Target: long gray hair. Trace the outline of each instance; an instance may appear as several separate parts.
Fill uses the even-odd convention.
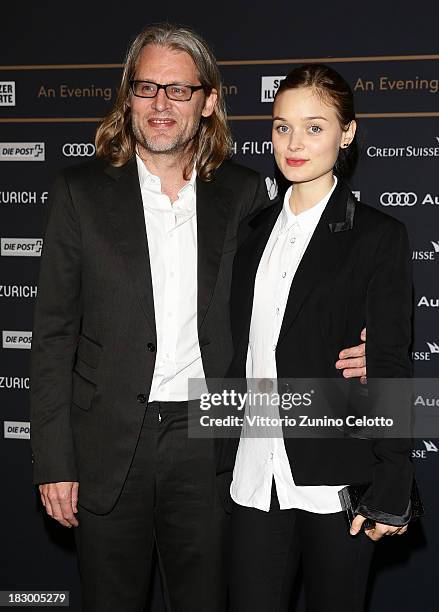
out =
[[[227,122],[225,102],[221,86],[221,78],[217,64],[212,52],[201,36],[189,28],[165,23],[149,25],[138,35],[128,50],[120,86],[114,106],[97,129],[95,141],[97,157],[106,158],[113,166],[121,166],[134,156],[136,143],[131,124],[131,110],[128,102],[131,96],[130,81],[134,77],[139,56],[143,48],[150,44],[161,46],[188,53],[193,60],[197,69],[200,83],[208,95],[212,89],[217,89],[218,97],[212,116],[201,118],[200,127],[193,141],[192,154],[185,170],[186,179],[195,162],[199,179],[206,181],[212,180],[214,172],[225,159],[230,156],[232,147],[232,138]]]

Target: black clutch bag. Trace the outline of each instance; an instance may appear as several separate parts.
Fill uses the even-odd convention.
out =
[[[420,497],[416,481],[413,479],[411,495],[406,512],[402,515],[393,515],[370,508],[363,504],[361,500],[367,492],[371,485],[370,484],[358,485],[349,485],[338,492],[343,510],[345,511],[350,525],[357,514],[367,517],[363,524],[363,529],[372,529],[377,522],[394,526],[401,527],[418,518],[424,515],[424,509],[422,501]]]

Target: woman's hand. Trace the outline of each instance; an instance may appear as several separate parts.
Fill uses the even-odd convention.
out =
[[[408,527],[407,525],[401,527],[397,527],[376,522],[373,528],[369,529],[365,529],[365,533],[371,540],[376,541],[380,540],[383,536],[388,535],[402,535],[407,531]],[[350,533],[352,535],[356,535],[359,533],[366,518],[361,515],[357,515],[354,519],[351,526]]]

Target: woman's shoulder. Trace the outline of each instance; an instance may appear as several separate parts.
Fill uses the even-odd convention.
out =
[[[406,227],[404,223],[391,215],[380,210],[373,206],[362,201],[356,200],[355,221],[353,223],[360,227],[373,229],[377,233],[389,233],[397,235],[402,233],[406,233]]]

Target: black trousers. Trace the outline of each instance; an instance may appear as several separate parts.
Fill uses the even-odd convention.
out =
[[[299,566],[302,564],[307,612],[362,612],[370,564],[375,544],[362,532],[354,537],[349,535],[347,522],[343,512],[323,515],[295,509],[280,510],[275,490],[273,485],[272,501],[269,513],[263,511],[234,504],[232,516],[230,582],[231,612],[286,612],[290,610],[290,597]]]
[[[213,439],[194,439],[187,436],[187,402],[167,402],[148,405],[132,465],[120,496],[113,510],[108,515],[96,515],[80,506],[78,512],[79,527],[75,530],[82,586],[83,612],[144,612],[149,595],[154,547],[156,546],[167,608],[171,612],[224,612],[226,608],[226,572],[225,561],[229,516],[224,512],[216,487]]]

